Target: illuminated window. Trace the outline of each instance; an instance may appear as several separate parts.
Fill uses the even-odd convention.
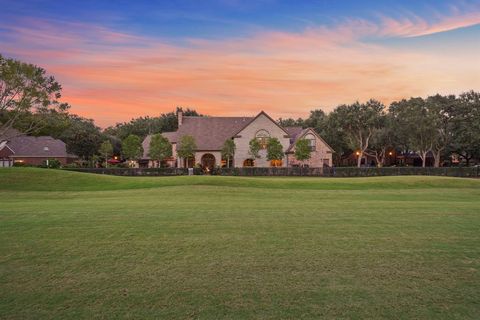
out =
[[[254,165],[254,159],[245,159],[243,163],[243,166],[246,167],[253,167]]]
[[[281,167],[283,163],[283,161],[281,160],[271,160],[270,163],[272,167]]]
[[[256,138],[259,142],[262,149],[266,149],[267,147],[268,140],[270,137],[270,135],[268,131],[262,129],[257,132],[255,136]]]
[[[305,137],[305,138],[309,143],[310,149],[311,151],[315,151],[316,149],[316,140],[314,135],[312,134],[307,134]]]

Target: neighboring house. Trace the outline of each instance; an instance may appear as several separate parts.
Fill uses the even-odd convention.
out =
[[[66,150],[66,146],[63,141],[47,136],[41,136],[37,137],[18,134],[10,134],[11,138],[2,139],[0,136],[0,167],[8,167],[13,166],[14,163],[24,163],[30,165],[42,165],[48,159],[57,159],[63,165],[70,163],[78,158],[74,155],[68,154]]]
[[[168,139],[172,145],[172,158],[166,160],[167,165],[174,167],[192,167],[197,164],[211,168],[215,166],[223,166],[227,163],[221,156],[221,149],[227,139],[233,139],[237,150],[230,166],[239,167],[253,166],[258,167],[280,166],[284,167],[301,165],[294,157],[294,151],[296,140],[303,138],[308,139],[312,148],[312,158],[303,163],[312,167],[321,167],[325,165],[331,166],[333,149],[311,128],[303,129],[299,127],[281,127],[269,116],[263,110],[255,117],[198,117],[186,116],[180,111],[178,115],[178,130],[174,132],[165,132],[161,134]],[[179,158],[176,151],[182,137],[187,135],[193,136],[197,146],[194,158],[188,159]],[[267,161],[266,156],[266,142],[270,137],[279,139],[285,153],[284,158],[279,161]],[[154,165],[148,155],[151,136],[147,136],[143,142],[144,156],[139,160],[140,166],[150,167]],[[249,141],[254,138],[258,139],[263,147],[259,159],[254,159],[249,153]]]

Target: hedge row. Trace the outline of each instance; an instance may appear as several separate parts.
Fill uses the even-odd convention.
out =
[[[480,177],[480,167],[449,167],[437,168],[429,167],[425,168],[417,167],[390,167],[378,168],[374,167],[364,168],[349,167],[327,168],[309,168],[291,167],[287,168],[271,167],[267,168],[253,167],[248,167],[244,168],[216,168],[209,173],[213,175],[234,176],[314,176],[337,177],[358,177],[381,176],[418,175],[466,177]],[[125,176],[165,176],[188,175],[188,169],[184,168],[69,168],[64,170],[102,174]],[[206,174],[199,168],[193,168],[193,174],[198,175]]]

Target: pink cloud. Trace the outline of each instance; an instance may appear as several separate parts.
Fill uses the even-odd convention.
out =
[[[480,66],[472,64],[474,56],[458,56],[445,53],[395,49],[362,41],[365,36],[397,36],[406,37],[430,33],[467,25],[476,21],[473,13],[466,15],[465,21],[461,21],[459,12],[451,18],[440,18],[435,25],[416,18],[397,20],[384,18],[379,25],[363,20],[350,20],[332,28],[312,28],[300,33],[274,32],[263,32],[244,38],[217,40],[190,39],[183,45],[173,45],[160,39],[148,38],[116,32],[102,27],[72,23],[57,24],[44,21],[30,20],[17,27],[4,26],[12,34],[3,47],[7,54],[41,65],[61,82],[64,88],[64,99],[73,105],[72,112],[96,119],[98,124],[105,126],[137,116],[154,115],[170,111],[179,105],[195,107],[201,112],[216,115],[252,115],[262,108],[276,117],[305,116],[309,110],[322,106],[328,111],[338,104],[378,97],[387,103],[402,97],[480,88]]]

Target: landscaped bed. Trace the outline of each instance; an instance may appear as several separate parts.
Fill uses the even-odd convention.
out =
[[[0,318],[142,318],[232,318],[386,318],[479,319],[480,309],[480,181],[476,179],[414,176],[357,178],[314,178],[190,176],[166,177],[121,177],[31,168],[0,169]]]

